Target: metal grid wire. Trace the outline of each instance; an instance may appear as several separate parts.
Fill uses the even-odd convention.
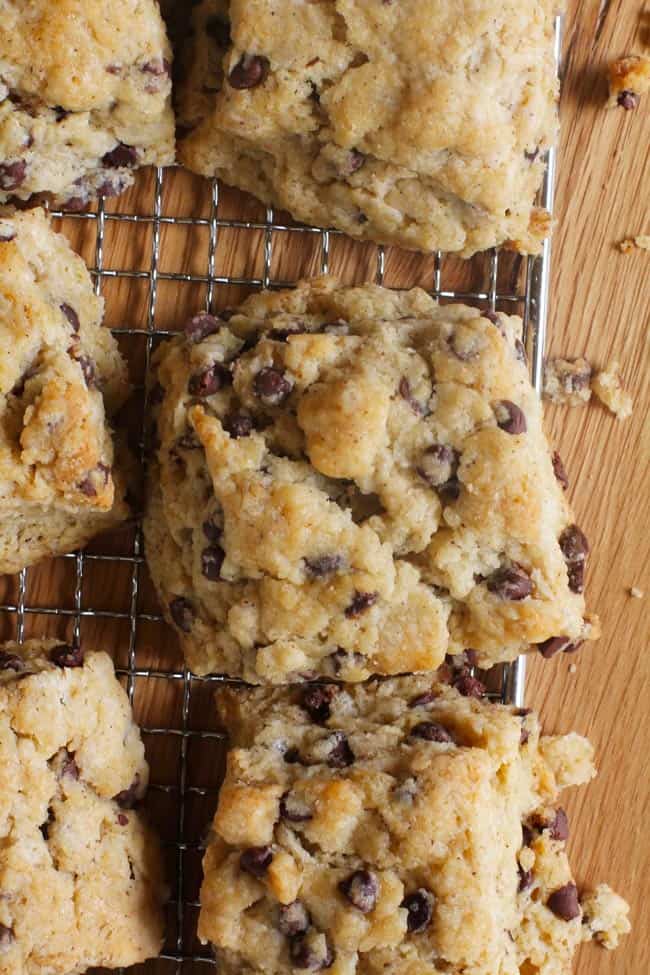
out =
[[[202,748],[220,747],[224,736],[218,732],[193,728],[190,713],[199,688],[224,679],[217,676],[197,677],[184,668],[167,670],[138,664],[138,635],[143,624],[164,622],[159,614],[140,611],[140,601],[144,560],[141,527],[137,526],[129,555],[75,553],[62,557],[74,567],[73,607],[29,605],[28,596],[28,569],[19,573],[15,601],[0,604],[0,618],[7,613],[13,621],[17,641],[24,641],[27,620],[32,615],[56,617],[72,626],[72,641],[80,641],[82,621],[94,618],[129,627],[126,663],[117,667],[132,704],[140,681],[170,681],[182,687],[179,727],[163,724],[141,727],[144,737],[177,741],[178,764],[175,784],[154,780],[150,786],[151,794],[167,797],[174,808],[174,834],[167,844],[174,860],[175,885],[169,905],[172,934],[159,958],[177,973],[190,963],[215,964],[212,955],[197,944],[195,935],[199,874],[196,869],[187,884],[188,860],[192,856],[196,867],[203,849],[196,824],[188,821],[188,803],[194,796],[214,807],[218,789],[193,783],[187,752],[194,741]],[[163,215],[163,190],[170,175],[161,169],[156,170],[152,213],[142,215],[107,212],[102,200],[93,212],[73,213],[54,212],[55,217],[93,222],[96,233],[94,275],[96,293],[101,293],[104,283],[112,279],[141,279],[148,284],[147,316],[143,327],[114,330],[117,336],[141,336],[145,342],[145,374],[156,338],[173,333],[155,327],[161,281],[205,286],[205,310],[215,310],[217,291],[221,286],[244,286],[251,289],[287,287],[296,282],[275,279],[272,275],[273,252],[286,232],[317,236],[320,242],[320,272],[329,272],[330,244],[337,231],[291,225],[276,220],[274,209],[267,209],[265,221],[228,220],[220,216],[220,185],[213,182],[209,218],[183,218]],[[542,255],[525,261],[523,286],[505,290],[498,287],[500,254],[496,250],[489,253],[483,286],[477,290],[457,291],[444,286],[444,254],[436,253],[429,291],[436,298],[478,303],[494,310],[498,304],[514,311],[523,306],[524,337],[529,356],[533,385],[540,391],[547,316],[550,263],[550,241],[545,243]],[[178,273],[161,270],[161,230],[167,225],[190,228],[203,227],[209,230],[207,261],[204,274]],[[150,261],[148,270],[114,269],[105,267],[105,237],[108,222],[152,226]],[[263,271],[260,277],[238,277],[220,274],[217,265],[217,246],[222,229],[259,232],[263,233]],[[94,609],[84,606],[83,589],[85,575],[95,563],[107,563],[110,568],[130,567],[130,590],[127,607],[120,611]],[[489,677],[492,698],[519,706],[523,704],[525,677],[525,658],[493,669]],[[547,158],[546,175],[538,202],[552,212],[556,154],[551,150]],[[145,422],[147,411],[146,392],[138,429],[141,459],[144,463]],[[384,247],[377,248],[376,283],[383,284],[386,256]],[[560,20],[556,24],[556,57],[560,46]]]

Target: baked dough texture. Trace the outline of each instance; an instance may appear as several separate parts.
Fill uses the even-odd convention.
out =
[[[185,334],[162,346],[154,356],[151,401],[157,441],[151,464],[145,530],[147,559],[166,615],[182,639],[189,665],[196,673],[221,672],[257,683],[282,683],[321,675],[359,682],[373,673],[388,674],[435,670],[447,654],[472,649],[481,667],[512,658],[536,645],[546,656],[594,634],[593,624],[585,624],[583,591],[587,540],[574,523],[543,433],[541,408],[528,378],[519,319],[458,305],[438,306],[424,291],[394,292],[375,286],[344,288],[324,277],[287,291],[256,294],[222,320],[200,314],[187,323]]]
[[[54,640],[32,640],[21,646],[11,643],[0,646],[0,974],[7,975],[73,975],[95,966],[115,968],[136,963],[159,953],[162,944],[165,889],[158,841],[135,806],[145,793],[149,773],[139,732],[134,724],[126,694],[115,677],[112,662],[104,652],[81,653]]]
[[[556,804],[563,788],[587,782],[594,774],[590,742],[576,734],[543,737],[535,714],[471,698],[426,677],[407,677],[345,688],[329,685],[263,690],[227,688],[217,691],[217,708],[231,739],[226,774],[205,859],[198,936],[215,944],[220,972],[274,975],[324,970],[336,975],[403,973],[463,975],[568,975],[578,943],[596,937],[611,948],[629,928],[627,904],[604,885],[591,895],[583,912],[566,854],[567,816]]]
[[[125,476],[114,465],[114,448],[109,422],[128,394],[126,365],[109,330],[102,328],[103,300],[94,293],[91,279],[83,260],[73,253],[64,237],[53,232],[44,212],[38,209],[0,218],[0,573],[15,572],[45,556],[67,552],[127,517]]]
[[[171,50],[156,0],[19,0],[0,0],[0,202],[46,199],[72,210],[82,209],[97,195],[114,196],[133,183],[133,169],[145,165],[168,165],[174,162],[174,118],[171,102]]]
[[[495,3],[490,0],[406,0],[392,3],[373,0],[326,0],[316,3],[287,0],[204,0],[196,7],[176,110],[184,136],[179,143],[179,159],[187,167],[206,176],[217,176],[310,224],[333,226],[354,237],[425,251],[454,251],[464,256],[509,241],[522,252],[537,253],[549,229],[548,214],[532,206],[543,175],[542,155],[555,139],[557,86],[553,54],[553,21],[556,5],[550,0]]]

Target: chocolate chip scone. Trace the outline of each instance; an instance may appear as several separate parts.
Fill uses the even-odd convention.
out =
[[[104,301],[94,293],[91,278],[81,258],[73,253],[64,237],[53,232],[43,211],[34,210],[0,219],[0,573],[13,572],[47,555],[65,553],[127,517],[124,476],[114,468],[114,453],[109,420],[128,396],[127,370],[112,334],[101,326]]]
[[[583,586],[588,543],[574,522],[557,477],[566,478],[559,459],[552,460],[542,428],[541,408],[528,378],[519,319],[457,305],[440,307],[422,290],[399,293],[377,287],[341,288],[329,277],[286,291],[251,296],[227,321],[200,314],[187,323],[185,334],[158,350],[153,364],[157,377],[151,396],[159,443],[152,465],[145,529],[149,564],[166,614],[182,638],[190,668],[198,672],[219,671],[257,683],[304,679],[317,674],[358,682],[373,673],[389,674],[435,669],[447,654],[473,649],[481,666],[512,658],[534,644],[547,656],[593,634],[594,627],[584,622]]]
[[[466,255],[509,241],[523,252],[537,252],[550,227],[548,214],[532,205],[543,176],[542,155],[555,138],[557,87],[553,56],[553,18],[557,6],[551,0],[451,2],[352,0],[297,4],[289,0],[269,4],[247,0],[202,0],[193,14],[193,28],[178,99],[179,122],[185,132],[178,149],[182,164],[206,176],[217,176],[304,221],[338,228],[349,235],[426,251],[440,249]]]
[[[115,196],[133,182],[133,169],[143,165],[168,165],[174,161],[174,120],[171,105],[171,51],[158,5],[154,0],[114,0],[109,5],[97,0],[3,0],[0,21],[0,202],[46,198],[69,209],[83,209],[96,195]]]
[[[407,677],[348,688],[326,685],[267,690],[224,689],[217,692],[218,710],[232,742],[205,862],[198,936],[216,946],[221,972],[278,974],[329,969],[334,975],[445,972],[451,975],[561,975],[570,971],[571,959],[579,942],[594,936],[611,948],[629,928],[626,903],[603,885],[582,904],[566,856],[567,816],[556,804],[561,789],[588,781],[594,775],[591,744],[579,735],[541,736],[538,719],[531,713],[467,697],[426,677]]]
[[[86,654],[53,640],[31,641],[22,646],[9,644],[0,645],[0,974],[5,975],[70,975],[97,966],[114,968],[138,962],[158,954],[162,942],[165,889],[158,840],[135,807],[146,791],[149,773],[138,728],[134,725],[127,696],[117,680],[109,656],[96,652]]]

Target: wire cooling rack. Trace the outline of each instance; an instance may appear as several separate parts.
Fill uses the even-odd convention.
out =
[[[336,232],[297,225],[268,208],[243,219],[237,211],[250,209],[250,200],[203,180],[204,207],[192,200],[190,210],[202,216],[183,216],[188,176],[179,170],[158,170],[140,175],[137,190],[118,202],[100,203],[93,212],[53,214],[91,265],[96,291],[105,295],[108,321],[128,358],[141,394],[140,408],[130,425],[144,462],[147,403],[143,389],[154,344],[183,326],[178,297],[187,314],[202,306],[215,312],[254,288],[291,286],[297,277],[354,267],[358,284],[373,277],[377,283],[400,287],[423,286],[442,302],[461,301],[522,315],[533,383],[540,390],[548,304],[550,242],[539,257],[524,259],[495,251],[464,262],[438,252],[430,258],[406,257],[383,247],[351,243]],[[168,856],[168,875],[172,883],[166,944],[160,958],[139,968],[169,973],[213,963],[212,954],[196,940],[202,837],[214,811],[223,761],[223,736],[213,723],[210,689],[219,677],[198,678],[187,671],[158,610],[144,562],[139,522],[114,536],[96,540],[89,548],[0,580],[0,635],[3,639],[50,635],[111,651],[143,732],[152,772],[149,800],[150,812],[162,836]],[[524,704],[525,662],[523,658],[489,673],[493,698],[518,705]],[[121,246],[122,266],[110,266],[111,235],[118,231],[124,241],[145,233],[138,247]],[[552,211],[555,159],[551,150],[539,203]],[[292,249],[296,273],[287,275],[277,253]],[[141,322],[138,328],[118,325],[114,305],[128,322]],[[556,23],[556,54],[560,43],[560,22]],[[237,269],[238,254],[243,256],[243,270]],[[195,245],[196,234],[203,235],[202,245]]]

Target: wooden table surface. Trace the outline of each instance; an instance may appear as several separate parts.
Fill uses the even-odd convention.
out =
[[[631,234],[650,233],[649,190],[650,95],[636,112],[604,111],[606,61],[650,44],[650,14],[629,0],[571,0],[564,40],[561,149],[554,239],[549,352],[585,356],[599,366],[619,358],[625,383],[636,399],[633,417],[622,424],[596,403],[584,409],[548,409],[548,431],[566,460],[577,519],[593,544],[587,588],[590,608],[601,615],[603,634],[599,642],[573,656],[530,663],[526,702],[541,710],[547,731],[578,730],[592,738],[601,772],[593,784],[566,797],[572,826],[571,856],[579,884],[607,881],[631,901],[635,932],[614,955],[591,945],[581,948],[576,967],[578,975],[645,975],[649,972],[650,834],[646,823],[650,800],[650,655],[646,651],[650,597],[650,513],[648,501],[648,349],[650,254],[619,254],[615,243]],[[183,858],[183,901],[196,899],[200,851],[177,852],[175,841],[195,842],[213,810],[221,760],[219,742],[202,742],[191,733],[213,727],[207,687],[200,684],[140,676],[130,679],[137,719],[144,727],[154,781],[169,788],[150,792],[153,814],[166,840],[172,876]],[[75,560],[59,559],[27,572],[26,635],[49,634],[69,638],[76,611],[99,610],[102,615],[80,617],[83,643],[109,648],[120,666],[179,672],[182,665],[175,642],[164,625],[146,618],[158,611],[144,567],[138,563],[85,561],[82,582],[75,595]],[[206,284],[166,280],[167,272],[205,275],[210,245],[208,226],[106,220],[103,269],[144,272],[139,276],[107,275],[101,279],[110,327],[175,328],[206,299]],[[273,282],[318,273],[322,263],[322,237],[304,232],[221,227],[213,255],[218,276],[263,279],[266,267]],[[208,218],[213,204],[209,183],[178,171],[164,175],[159,214]],[[329,269],[352,283],[376,277],[377,248],[330,237]],[[434,258],[387,251],[384,283],[396,286],[433,285]],[[443,259],[443,286],[469,290],[485,288],[488,260],[481,255],[471,262]],[[154,173],[143,173],[135,190],[107,206],[108,213],[151,215],[155,206]],[[196,907],[171,907],[168,950],[192,951]],[[91,265],[95,267],[97,219],[64,219],[62,228]],[[218,213],[221,218],[265,220],[264,209],[238,193],[221,191]],[[136,383],[142,380],[146,337],[123,335],[120,340]],[[90,552],[131,556],[135,534],[128,528],[113,538],[94,541]],[[214,295],[215,308],[234,304],[247,293],[247,286],[218,283]],[[186,784],[209,793],[188,792],[184,828],[178,818],[179,767],[185,754]],[[499,264],[500,288],[510,287],[522,264],[510,255]],[[19,592],[17,579],[0,579],[0,604],[16,604]],[[155,228],[161,233],[155,302],[150,288]],[[15,636],[16,613],[0,613],[0,639]],[[138,618],[132,631],[128,619],[136,579]],[[172,961],[147,966],[172,975]],[[629,596],[632,585],[646,592],[645,600]],[[65,615],[46,612],[57,605]]]

